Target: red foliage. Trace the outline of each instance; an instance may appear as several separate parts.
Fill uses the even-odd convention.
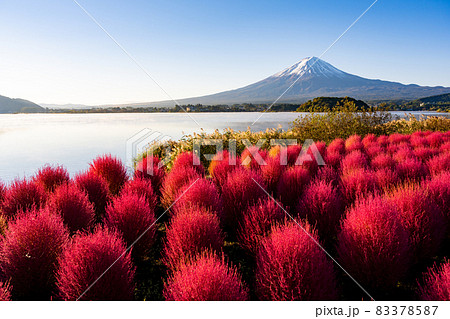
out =
[[[46,191],[51,192],[58,186],[69,182],[70,179],[68,171],[64,167],[60,166],[53,167],[51,166],[46,166],[38,170],[38,171],[33,178],[35,182],[40,184],[44,187]]]
[[[125,168],[121,160],[117,158],[110,155],[104,155],[96,158],[90,165],[90,170],[95,173],[101,176],[105,179],[108,184],[109,190],[113,195],[117,195],[128,178]]]
[[[236,228],[242,218],[243,212],[250,206],[254,205],[259,199],[267,196],[263,189],[260,188],[265,186],[262,177],[257,172],[243,168],[240,168],[230,173],[222,189],[222,195],[224,203],[225,214],[224,219],[225,225]]]
[[[443,172],[442,174],[433,176],[430,180],[425,183],[424,188],[425,186],[432,202],[436,204],[441,210],[443,214],[448,226],[450,226],[450,172]]]
[[[177,195],[178,200],[174,204],[172,208],[174,213],[181,211],[187,208],[200,207],[204,208],[213,212],[217,214],[221,219],[223,216],[223,203],[218,191],[215,185],[210,181],[204,178],[201,178],[193,184],[187,184],[182,188],[179,191]]]
[[[362,151],[364,147],[360,136],[355,134],[347,138],[345,142],[345,147],[346,153],[350,153],[356,150]]]
[[[69,238],[68,232],[60,216],[51,212],[45,208],[41,210],[33,210],[26,213],[19,214],[16,219],[10,222],[1,249],[1,268],[6,278],[11,280],[13,298],[19,300],[49,300],[55,286],[55,280],[54,275],[57,265],[57,260],[62,252]]]
[[[106,210],[105,221],[105,225],[109,228],[117,230],[122,236],[128,247],[135,243],[132,248],[132,255],[136,258],[143,258],[148,252],[155,240],[156,234],[155,216],[154,209],[149,206],[147,199],[143,196],[133,193],[126,193],[113,200]]]
[[[317,244],[318,237],[308,224],[302,225],[303,229],[293,222],[273,227],[271,234],[262,242],[257,255],[256,286],[258,297],[263,300],[336,300],[338,296],[334,269],[331,261]]]
[[[379,155],[379,154],[383,154],[385,151],[385,149],[379,145],[377,144],[372,144],[365,148],[365,150],[366,154],[372,159]]]
[[[283,204],[289,209],[295,209],[298,203],[299,199],[306,187],[309,183],[311,178],[310,172],[306,169],[300,166],[295,166],[284,171],[281,176],[278,185],[277,189],[277,193],[278,197]]]
[[[89,201],[87,194],[81,190],[74,184],[65,184],[58,187],[50,196],[48,203],[49,211],[60,214],[71,233],[81,230],[88,229],[93,224],[95,216],[93,205]]]
[[[342,155],[346,154],[345,153],[345,142],[343,139],[339,138],[335,139],[331,142],[330,143],[327,148],[327,154],[332,153],[336,153]]]
[[[443,153],[430,159],[427,163],[427,165],[432,175],[436,175],[439,174],[444,171],[450,171],[450,152],[446,152],[448,153]]]
[[[236,158],[236,156],[232,156],[226,149],[224,151],[217,153],[212,160],[209,167],[209,172],[213,180],[217,186],[221,189],[226,180],[229,173],[235,169],[240,166],[240,159]]]
[[[59,262],[59,267],[56,275],[59,292],[59,297],[65,300],[132,300],[135,286],[134,281],[135,270],[131,258],[130,253],[124,253],[126,249],[125,244],[117,233],[111,231],[98,228],[94,233],[88,234],[79,234],[74,237],[72,241],[65,249]]]
[[[387,153],[381,153],[373,158],[371,162],[371,165],[373,169],[386,169],[395,170],[397,164],[391,156]]]
[[[404,227],[409,233],[410,240],[416,261],[425,258],[434,256],[438,251],[441,243],[444,237],[445,227],[445,223],[443,219],[442,214],[438,206],[432,202],[425,189],[419,187],[418,185],[411,184],[402,186],[389,193],[388,198],[393,205],[395,205],[400,213],[402,223]]]
[[[420,161],[416,159],[412,158],[407,158],[398,163],[397,167],[397,171],[400,178],[404,180],[418,181],[424,178],[428,175],[428,171],[426,166]]]
[[[447,260],[439,266],[436,265],[428,270],[424,275],[423,281],[423,285],[419,285],[419,299],[427,301],[450,301],[450,261]]]
[[[389,134],[388,141],[392,144],[400,144],[402,143],[409,142],[410,138],[410,136],[409,135],[405,135],[398,133],[394,133],[390,135]]]
[[[166,176],[163,182],[161,193],[162,194],[161,201],[162,205],[166,208],[169,208],[177,198],[177,195],[180,189],[187,185],[191,185],[196,180],[202,178],[202,175],[199,174],[198,171],[191,167],[178,167],[180,168],[171,171]]]
[[[419,147],[415,149],[414,148],[413,152],[416,157],[423,162],[425,162],[432,157],[438,154],[438,152],[436,149],[432,149],[423,147]]]
[[[286,215],[285,213],[274,200],[268,197],[268,198],[259,200],[256,204],[248,209],[244,214],[244,216],[239,228],[238,237],[240,245],[253,255],[256,255],[258,249],[263,238],[267,236],[274,224],[285,219]]]
[[[179,153],[173,163],[172,170],[172,171],[185,168],[192,168],[196,170],[200,175],[204,175],[205,171],[204,172],[204,167],[201,165],[199,157],[196,155],[191,151],[187,152]]]
[[[352,203],[357,199],[361,197],[365,197],[367,194],[374,193],[377,189],[377,179],[374,172],[372,170],[361,169],[357,170],[354,170],[344,173],[341,177],[342,184],[344,197],[347,204],[348,205]]]
[[[286,166],[281,164],[279,155],[272,157],[268,157],[266,161],[267,165],[261,167],[261,174],[266,185],[267,185],[267,189],[269,193],[274,194],[276,190],[279,180],[282,174],[286,167]]]
[[[0,282],[0,301],[10,301],[11,299],[11,294],[9,285],[8,285],[4,283]]]
[[[45,204],[47,197],[45,190],[42,185],[34,182],[23,179],[24,180],[15,180],[6,190],[4,195],[2,209],[2,213],[8,218],[14,218],[18,212],[25,211],[32,209],[33,207],[38,208],[42,207]]]
[[[76,175],[74,181],[78,188],[79,188],[87,194],[90,202],[93,204],[96,217],[97,221],[99,221],[103,218],[106,207],[107,204],[111,195],[110,194],[108,184],[104,178],[90,171],[88,171],[83,173]]]
[[[368,148],[371,145],[377,145],[377,136],[373,134],[368,134],[362,139],[362,143],[364,147],[364,148]]]
[[[330,183],[316,179],[308,188],[306,188],[300,199],[299,205],[297,210],[298,214],[301,218],[306,218],[310,224],[315,226],[322,239],[331,240],[336,233],[336,229],[338,228],[340,219],[343,213],[344,205],[340,192]]]
[[[134,174],[134,178],[144,178],[150,180],[155,191],[159,191],[166,173],[165,168],[162,164],[160,159],[156,156],[150,157],[148,156],[141,159],[136,165]]]
[[[431,147],[438,148],[444,141],[442,132],[433,132],[427,136],[426,135],[426,139]]]
[[[374,172],[377,183],[377,187],[382,190],[385,190],[390,188],[397,184],[400,180],[396,170],[394,170],[387,168],[380,168],[382,169],[378,169]]]
[[[247,300],[248,296],[247,289],[242,282],[241,277],[234,266],[228,266],[224,260],[213,253],[205,252],[193,259],[189,262],[181,264],[178,270],[169,277],[164,289],[164,296],[166,300],[191,301],[230,301],[234,300],[239,301]]]
[[[221,230],[218,217],[213,213],[203,208],[193,208],[181,211],[171,219],[170,225],[167,225],[166,242],[164,248],[164,261],[167,267],[172,271],[176,270],[181,263],[185,263],[188,259],[205,250],[210,249],[214,251],[220,251],[224,243],[224,237]]]
[[[342,161],[341,166],[343,172],[348,172],[352,170],[354,170],[363,169],[368,167],[368,160],[366,155],[360,151],[354,151],[350,153],[349,153],[344,157]]]
[[[149,206],[153,211],[156,207],[157,203],[157,196],[154,191],[151,181],[149,179],[139,178],[134,178],[133,180],[129,180],[124,186],[121,192],[121,196],[122,195],[129,193],[135,194],[139,196],[143,196],[146,199]]]
[[[245,148],[243,152],[241,154],[240,161],[242,166],[256,170],[260,170],[261,166],[266,165],[267,151],[265,150],[259,149],[255,146],[250,146],[252,147]],[[259,154],[259,158],[258,158],[256,154]]]
[[[329,166],[324,166],[319,169],[317,174],[315,178],[317,180],[323,181],[327,183],[331,183],[334,187],[339,187],[340,185],[340,177],[338,171]]]
[[[380,197],[368,197],[367,199],[359,201],[350,209],[341,225],[341,231],[338,237],[338,253],[341,264],[362,286],[367,287],[388,290],[395,287],[397,283],[407,272],[410,265],[408,233],[403,227],[396,207]]]

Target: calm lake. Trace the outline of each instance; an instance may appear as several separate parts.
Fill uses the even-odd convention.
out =
[[[199,126],[187,115],[183,113],[134,113],[130,114],[0,114],[0,181],[9,182],[16,178],[28,177],[34,174],[36,170],[46,164],[63,164],[71,174],[87,169],[90,161],[98,155],[108,153],[118,156],[125,162],[127,151],[127,141],[142,130],[147,129],[161,133],[173,139],[179,139],[184,135],[200,131],[200,127],[206,132],[211,132],[215,129],[224,129],[229,127],[235,130],[246,130],[262,113],[193,113],[189,114],[201,125]],[[269,128],[288,128],[290,123],[303,113],[265,113],[252,128],[252,131],[260,131]],[[441,115],[441,113],[425,112],[410,112],[414,114]],[[403,112],[392,112],[403,117]]]

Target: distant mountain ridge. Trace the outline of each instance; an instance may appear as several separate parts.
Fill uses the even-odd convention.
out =
[[[0,96],[0,113],[32,113],[43,112],[46,110],[39,105],[30,101],[22,99],[14,99],[3,96]]]

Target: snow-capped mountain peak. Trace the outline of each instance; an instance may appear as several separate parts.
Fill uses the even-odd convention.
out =
[[[316,57],[308,57],[303,59],[297,63],[286,69],[273,75],[272,77],[299,76],[310,75],[323,76],[328,78],[335,77],[342,77],[346,75],[346,73],[336,68],[330,64]]]

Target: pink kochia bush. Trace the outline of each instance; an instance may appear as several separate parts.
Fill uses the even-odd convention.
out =
[[[163,253],[166,266],[172,271],[178,268],[179,264],[185,262],[190,258],[207,249],[219,252],[223,246],[224,242],[224,237],[221,230],[218,217],[213,213],[203,208],[195,207],[179,211],[177,215],[173,216],[167,228],[166,240]]]
[[[450,301],[450,261],[447,260],[439,266],[432,267],[428,271],[424,276],[423,285],[419,285],[419,296],[421,300],[432,301]]]
[[[200,162],[200,161],[199,157],[192,152],[191,151],[189,152],[184,152],[179,154],[176,158],[173,163],[172,170],[176,170],[182,168],[192,168],[196,170],[199,174],[204,175],[204,169]]]
[[[155,191],[159,191],[160,188],[165,175],[166,174],[165,167],[157,156],[146,156],[139,161],[136,165],[134,175],[135,178],[144,178],[150,180]]]
[[[276,189],[280,178],[286,166],[280,162],[280,157],[281,156],[277,155],[273,157],[268,157],[266,161],[267,165],[261,167],[261,174],[266,185],[267,185],[267,189],[269,193],[274,194],[276,193]]]
[[[64,300],[132,300],[135,286],[134,281],[135,269],[129,252],[125,253],[126,246],[118,234],[109,230],[98,228],[93,234],[82,233],[75,236],[64,251],[59,262],[59,267],[56,274],[58,290],[58,296]]]
[[[161,202],[164,208],[169,208],[174,202],[178,197],[179,190],[186,185],[190,186],[198,179],[202,178],[202,175],[198,173],[198,171],[191,167],[179,167],[178,169],[174,170],[167,174],[163,182],[161,190],[162,197]]]
[[[188,184],[179,190],[178,195],[178,200],[174,204],[171,211],[175,213],[181,210],[192,207],[201,207],[211,211],[218,215],[221,219],[223,216],[223,203],[219,193],[214,184],[210,181],[204,178],[200,178],[193,184]]]
[[[280,178],[277,189],[277,195],[281,202],[289,209],[295,209],[298,203],[298,201],[303,192],[306,188],[310,181],[311,177],[310,172],[306,169],[300,166],[295,166],[288,169],[283,172]]]
[[[0,301],[10,301],[11,299],[11,295],[10,288],[7,284],[0,282]]]
[[[135,178],[132,180],[130,180],[126,183],[121,191],[122,195],[131,193],[139,196],[143,196],[146,199],[149,206],[153,211],[157,204],[157,197],[154,191],[151,181],[147,179],[141,178]]]
[[[271,233],[261,244],[257,257],[256,284],[258,297],[263,300],[336,300],[338,294],[334,269],[331,261],[317,244],[318,237],[308,224],[302,224],[303,229],[293,221],[273,228]]]
[[[270,197],[266,197],[265,199],[261,199],[253,206],[248,209],[244,214],[238,233],[239,244],[246,249],[250,254],[255,255],[259,249],[260,243],[270,232],[271,229],[274,224],[283,220],[287,217],[286,214],[278,204]]]
[[[128,178],[127,175],[126,170],[121,160],[117,158],[110,155],[104,155],[96,158],[90,165],[90,170],[95,173],[101,176],[105,179],[109,186],[109,190],[113,195],[117,195]]]
[[[22,213],[14,220],[10,222],[1,249],[1,269],[7,280],[11,280],[13,298],[19,300],[49,300],[55,288],[55,280],[54,275],[57,265],[57,261],[69,239],[69,234],[60,216],[45,209],[33,210],[27,213]]]
[[[366,169],[359,169],[353,170],[344,173],[341,177],[342,184],[344,197],[347,205],[349,205],[359,198],[364,197],[370,193],[374,193],[377,189],[377,178],[372,170]]]
[[[435,175],[440,173],[444,171],[450,171],[450,152],[446,152],[432,158],[427,162],[428,167],[432,175]]]
[[[164,289],[164,296],[166,300],[185,301],[243,301],[248,299],[248,294],[247,289],[242,282],[241,277],[234,266],[228,266],[223,258],[211,252],[203,252],[188,262],[182,263],[178,269],[169,277]]]
[[[3,200],[3,204],[1,208],[3,215],[9,218],[14,218],[17,213],[22,211],[24,212],[33,208],[39,208],[45,204],[47,197],[45,190],[41,184],[38,184],[32,181],[27,180],[15,180],[6,190]]]
[[[218,152],[213,158],[209,166],[208,170],[215,184],[221,189],[226,180],[229,173],[235,169],[240,166],[240,160],[235,156],[231,154],[226,150]]]
[[[106,210],[105,221],[105,225],[109,228],[117,230],[124,240],[128,247],[134,243],[132,250],[133,257],[138,258],[144,257],[150,250],[155,240],[156,234],[155,215],[154,208],[149,206],[147,199],[144,196],[132,193],[126,193],[113,200]]]
[[[424,188],[420,188],[418,185],[410,184],[398,188],[392,191],[388,194],[388,198],[397,208],[400,213],[402,224],[409,233],[410,240],[414,255],[417,259],[433,257],[438,251],[444,236],[445,228],[445,221],[439,208],[431,199]]]
[[[90,202],[93,204],[96,216],[97,221],[99,221],[103,218],[106,206],[111,196],[109,189],[108,184],[104,178],[90,171],[89,171],[76,175],[74,181],[78,188],[79,188],[87,194]]]
[[[298,208],[298,215],[302,218],[306,218],[310,224],[315,226],[321,238],[329,240],[333,238],[338,228],[340,219],[343,213],[344,205],[341,195],[337,188],[333,187],[331,183],[319,180],[317,180],[306,189],[300,198],[300,202]]]
[[[338,237],[338,254],[340,263],[362,286],[380,290],[389,290],[396,286],[397,282],[406,274],[410,265],[410,257],[408,233],[403,226],[396,207],[381,197],[377,196],[358,201],[348,212],[341,226],[341,231]]]
[[[52,192],[56,187],[65,183],[68,183],[70,179],[68,171],[64,167],[60,166],[53,167],[51,166],[46,166],[38,170],[37,174],[34,176],[33,180],[38,183],[42,185],[48,192]]]
[[[242,166],[253,169],[258,170],[263,166],[266,165],[267,152],[268,151],[259,149],[255,146],[250,146],[252,147],[245,148],[241,155],[240,160]]]
[[[252,170],[247,169],[240,167],[242,168],[237,169],[230,173],[222,189],[222,196],[224,203],[224,224],[229,227],[236,228],[241,220],[244,212],[250,206],[254,205],[259,199],[267,196],[263,188],[265,187],[264,183],[260,174]]]
[[[443,172],[443,173],[432,177],[431,180],[424,182],[424,187],[426,187],[430,200],[434,203],[440,208],[446,222],[447,222],[447,226],[450,226],[450,172]]]
[[[69,230],[73,233],[80,230],[88,229],[93,223],[95,218],[94,207],[89,201],[87,194],[73,184],[65,184],[58,187],[51,195],[48,201],[48,207],[52,212],[60,214],[62,217]]]

